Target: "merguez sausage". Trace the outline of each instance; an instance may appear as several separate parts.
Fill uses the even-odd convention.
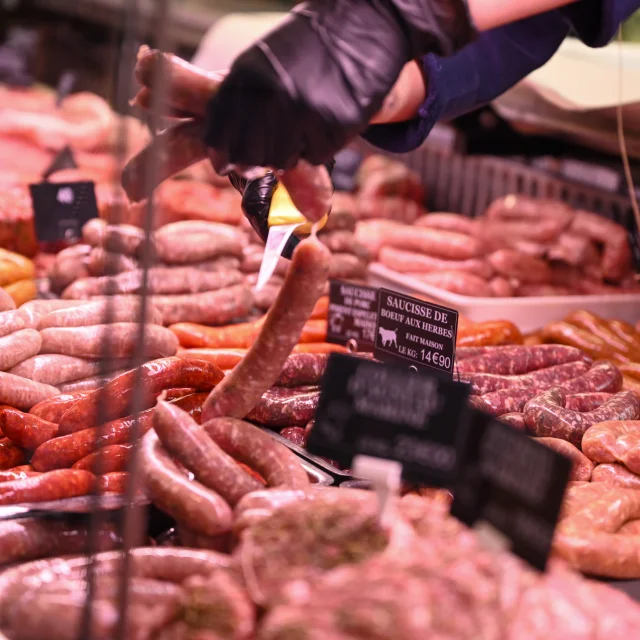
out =
[[[50,422],[58,423],[62,416],[76,401],[89,395],[90,391],[81,391],[70,393],[63,393],[47,399],[43,400],[32,407],[29,413]]]
[[[210,390],[224,378],[222,371],[213,364],[194,359],[172,357],[146,363],[140,367],[140,389],[145,394],[141,401],[141,410],[152,405],[156,394],[164,390],[179,387],[187,387],[199,390]],[[131,371],[120,376],[106,385],[102,390],[96,391],[79,401],[64,414],[60,421],[60,434],[63,435],[93,426],[97,423],[101,392],[106,400],[105,419],[112,420],[126,415],[130,408],[135,389],[136,371]]]
[[[229,531],[232,525],[232,511],[228,504],[217,494],[198,482],[188,480],[173,461],[161,444],[154,431],[149,431],[142,440],[140,455],[141,472],[146,492],[154,503],[162,510],[193,531],[207,535],[214,536]]]
[[[211,394],[203,408],[203,420],[221,416],[244,418],[255,405],[264,392],[275,383],[286,360],[299,338],[300,334],[318,299],[322,295],[327,278],[330,261],[330,253],[316,238],[309,238],[299,244],[293,254],[292,264],[276,302],[267,316],[257,338],[245,357]]]
[[[40,351],[41,343],[41,338],[39,332],[33,329],[22,329],[0,338],[0,370],[8,370],[24,360],[35,355]]]
[[[51,353],[90,358],[99,358],[103,356],[107,344],[110,357],[119,358],[131,357],[138,347],[139,337],[139,326],[134,323],[114,323],[107,325],[97,325],[85,327],[63,327],[43,329],[40,333],[42,340],[41,353]],[[145,325],[145,356],[149,358],[161,358],[174,355],[178,347],[178,341],[172,333],[163,327],[156,325]]]
[[[26,456],[24,451],[10,440],[6,437],[0,439],[0,470],[8,470],[20,465],[26,463]]]
[[[38,403],[45,399],[59,394],[59,390],[52,386],[36,382],[8,373],[0,372],[0,403],[18,408],[22,410],[28,410]]]
[[[82,469],[100,475],[116,472],[122,472],[127,470],[127,466],[129,459],[132,445],[128,444],[115,444],[106,446],[82,458],[72,465],[72,469]]]
[[[15,444],[24,449],[29,450],[34,450],[43,443],[55,437],[58,431],[58,425],[54,423],[44,420],[34,415],[24,413],[11,407],[0,406],[0,429],[5,436]]]
[[[92,491],[96,477],[88,471],[64,469],[53,471],[24,479],[0,484],[0,505],[10,505],[28,502],[41,502],[86,495]]]
[[[216,491],[233,507],[245,494],[263,488],[260,483],[241,469],[234,459],[225,453],[188,414],[176,407],[161,401],[156,406],[153,419],[154,429],[165,449],[189,470],[193,472],[196,479],[206,487]]]
[[[232,418],[222,417],[210,420],[204,423],[203,427],[212,439],[225,451],[234,458],[246,464],[260,473],[270,486],[284,486],[292,488],[301,488],[309,485],[308,475],[302,467],[296,455],[259,428],[244,421]]]
[[[582,413],[571,411],[564,408],[565,402],[565,395],[562,389],[556,388],[544,392],[529,401],[525,406],[523,412],[527,428],[538,436],[549,436],[566,440],[579,446],[585,433],[589,427],[597,423],[616,418],[622,420],[633,420],[640,417],[640,399],[632,392],[624,391],[617,393],[609,400],[592,412]]]

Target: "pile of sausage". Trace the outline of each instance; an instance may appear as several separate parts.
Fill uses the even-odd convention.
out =
[[[0,248],[0,311],[11,310],[35,298],[37,294],[37,290],[35,282],[35,266],[32,261],[17,253]]]
[[[422,216],[409,226],[386,220],[360,222],[357,234],[372,250],[382,265],[424,283],[462,295],[481,297],[548,296],[578,294],[637,293],[639,289],[635,281],[627,232],[623,227],[596,214],[574,209],[561,202],[511,195],[494,201],[481,218],[473,219],[450,213],[433,213]]]
[[[129,563],[130,575],[126,593],[127,615],[123,622],[118,614],[123,558],[117,551],[99,553],[93,561],[95,580],[90,608],[92,637],[114,638],[120,622],[128,637],[143,640],[188,640],[198,638],[233,640],[283,640],[287,638],[361,640],[414,640],[433,637],[461,640],[502,638],[536,640],[551,637],[596,640],[633,636],[640,622],[640,607],[626,595],[605,584],[586,579],[553,559],[546,573],[533,572],[511,554],[485,549],[471,532],[448,516],[448,502],[440,496],[406,496],[399,502],[397,516],[388,530],[378,522],[376,495],[363,491],[303,487],[296,489],[269,489],[252,492],[239,500],[231,516],[235,527],[229,554],[197,548],[138,547],[132,550]],[[9,640],[74,640],[81,629],[89,568],[88,556],[70,556],[25,562],[0,574],[0,629]]]

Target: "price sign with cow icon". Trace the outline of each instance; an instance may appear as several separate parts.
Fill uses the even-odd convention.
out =
[[[415,369],[452,377],[454,365],[458,318],[458,311],[385,289],[380,289],[378,299],[378,308],[374,352],[374,356],[382,361],[406,365]]]

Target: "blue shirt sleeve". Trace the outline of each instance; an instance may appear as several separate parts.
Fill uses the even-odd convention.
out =
[[[442,58],[433,54],[426,55],[421,61],[427,87],[427,98],[420,108],[417,118],[408,122],[372,126],[362,136],[371,143],[390,152],[403,153],[416,148],[422,144],[438,120],[449,120],[489,103],[550,59],[572,29],[589,47],[603,46],[610,41],[620,24],[640,6],[640,0],[582,0],[573,5],[524,20],[481,34],[476,41],[448,58]]]

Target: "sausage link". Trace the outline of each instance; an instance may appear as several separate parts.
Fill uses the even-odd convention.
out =
[[[94,247],[98,247],[103,248],[112,253],[134,256],[139,255],[145,242],[145,233],[143,229],[129,224],[119,224],[113,225],[100,218],[94,218],[86,223],[82,229],[82,237],[84,242]]]
[[[500,346],[505,345],[515,345],[522,344],[523,340],[523,336],[515,324],[507,321],[488,321],[481,323],[477,323],[467,328],[463,327],[459,328],[456,341],[457,347],[472,347],[492,345]]]
[[[177,357],[183,357],[200,359],[214,364],[224,370],[231,369],[237,365],[246,354],[246,349],[240,349],[224,348],[220,349],[200,348],[184,349],[178,352]]]
[[[159,402],[155,410],[153,421],[155,431],[160,441],[166,450],[189,470],[193,472],[197,480],[206,487],[215,491],[233,507],[247,493],[263,488],[260,483],[241,469],[234,459],[225,453],[187,413],[167,403]]]
[[[474,297],[492,297],[493,291],[486,280],[471,273],[460,271],[446,271],[434,271],[426,273],[416,272],[407,272],[405,275],[421,282],[422,283],[460,295]]]
[[[152,427],[153,407],[139,413],[137,428],[135,428],[135,420],[132,416],[112,421],[98,427],[93,427],[55,438],[41,445],[33,454],[31,461],[35,469],[39,471],[48,471],[53,469],[70,467],[96,450],[112,445],[121,445],[130,443],[135,430],[141,436]],[[197,420],[207,394],[201,393],[184,397],[173,401],[178,406],[189,413]]]
[[[508,278],[514,278],[522,282],[532,284],[540,284],[549,283],[552,278],[551,267],[542,259],[527,255],[515,250],[509,249],[499,249],[487,257],[487,261],[497,273]]]
[[[104,366],[100,361],[77,357],[58,354],[41,354],[26,359],[11,369],[10,373],[38,382],[54,386],[58,386],[62,384],[97,375],[101,372]],[[121,369],[127,361],[109,360],[105,362],[108,370]]]
[[[589,412],[598,408],[606,401],[612,397],[612,393],[596,392],[591,393],[579,393],[566,396],[566,401],[565,408],[575,411],[582,412]]]
[[[569,479],[571,481],[590,481],[594,467],[593,462],[575,446],[569,442],[557,438],[547,437],[540,437],[535,440],[572,460],[572,470]]]
[[[18,446],[6,437],[0,439],[0,470],[8,470],[27,462],[25,452]]]
[[[204,141],[205,123],[195,120],[186,120],[178,123],[157,134],[152,142],[128,161],[122,172],[122,185],[127,195],[132,202],[138,202],[148,197],[158,185],[171,176],[208,157],[208,151]],[[155,161],[160,169],[156,174],[154,183],[147,184],[146,177],[146,168]]]
[[[44,329],[40,333],[42,340],[41,353],[54,353],[89,358],[99,358],[103,356],[106,344],[110,356],[116,358],[124,358],[131,357],[137,349],[139,340],[139,326],[134,323],[113,323],[108,325],[97,325],[85,327],[65,327]],[[161,358],[174,355],[177,351],[178,341],[172,333],[163,327],[156,325],[146,325],[145,330],[144,355],[149,358]]]
[[[242,418],[254,407],[263,393],[275,383],[287,358],[298,340],[303,328],[317,301],[322,294],[328,277],[330,254],[324,246],[312,237],[300,243],[293,254],[291,266],[276,302],[268,314],[254,343],[243,360],[212,392],[203,409],[203,421],[221,415]]]
[[[527,389],[533,386],[540,391],[555,385],[572,379],[587,372],[590,368],[584,361],[576,361],[536,370],[528,374],[512,375],[498,375],[490,373],[469,373],[461,375],[461,382],[471,383],[471,394],[482,395],[502,389]]]
[[[579,361],[590,362],[590,358],[580,349],[562,345],[535,345],[533,346],[519,346],[507,347],[465,359],[458,363],[457,367],[458,373],[462,374],[474,372],[482,372],[500,375],[517,375],[526,373],[556,365]]]
[[[325,371],[328,360],[328,354],[313,354],[302,353],[298,354],[292,354],[286,359],[275,386],[290,387],[295,387],[320,384]]]
[[[640,420],[610,420],[595,424],[587,430],[582,439],[582,448],[585,454],[595,462],[604,463],[613,463],[618,462],[624,465],[632,472],[637,474],[640,470]]]
[[[499,420],[517,429],[522,431],[526,430],[526,427],[523,414],[518,412],[511,412],[499,416]]]
[[[619,359],[615,351],[600,338],[585,330],[566,322],[554,322],[544,327],[541,332],[541,336],[544,341],[562,345],[566,345],[580,349],[595,359],[611,359],[615,360]]]
[[[105,385],[119,376],[131,370],[129,369],[120,369],[106,375],[91,376],[89,377],[61,384],[58,387],[62,393],[70,393],[80,391],[93,391],[104,387]]]
[[[61,469],[15,481],[0,484],[0,505],[10,505],[28,502],[44,502],[86,495],[94,489],[95,476],[89,472],[81,470]]]
[[[88,396],[92,392],[88,391],[79,391],[70,393],[61,393],[53,397],[47,398],[41,401],[32,407],[29,413],[42,419],[51,422],[58,423],[61,418],[68,409],[79,400]]]
[[[581,413],[565,409],[565,395],[562,389],[556,388],[544,392],[530,400],[525,406],[523,412],[526,425],[531,432],[540,437],[547,436],[564,439],[579,447],[585,433],[589,427],[599,422],[615,419],[622,420],[633,420],[640,417],[640,400],[631,392],[619,392],[595,410],[587,413]]]
[[[630,362],[628,363],[621,363],[617,365],[622,374],[626,376],[634,378],[640,380],[640,362]]]
[[[78,271],[75,277],[67,279],[63,286],[59,289],[65,299],[76,299],[76,296],[65,293],[74,282],[83,280],[90,279],[90,276],[96,277],[108,275],[113,275],[134,270],[139,268],[139,262],[135,258],[117,253],[110,252],[98,247],[91,251],[84,267],[84,272]]]
[[[72,465],[72,469],[79,469],[89,471],[97,475],[101,475],[119,472],[126,472],[132,446],[129,444],[114,444],[105,446],[90,454],[82,458]]]
[[[485,252],[479,240],[467,235],[454,232],[422,227],[400,225],[388,226],[385,232],[384,245],[408,251],[415,251],[443,259],[458,260],[465,260],[479,257]]]
[[[40,472],[35,471],[31,468],[31,471],[23,470],[24,467],[32,467],[29,465],[20,465],[20,466],[9,469],[8,470],[0,471],[0,483],[5,482],[23,479],[34,475],[38,475]]]
[[[28,328],[36,328],[34,327],[27,326],[27,322],[24,314],[22,314],[17,310],[8,311],[0,312],[0,338],[21,330]]]
[[[24,410],[28,410],[43,400],[59,394],[59,391],[55,387],[36,382],[8,373],[0,372],[0,404],[12,406]]]
[[[22,361],[35,355],[40,351],[41,343],[41,338],[39,332],[33,329],[22,329],[0,338],[0,370],[4,371],[10,369]]]
[[[49,328],[62,327],[81,327],[114,323],[125,323],[138,322],[140,318],[140,300],[122,300],[115,298],[108,301],[93,301],[79,307],[66,310],[53,311],[42,317],[38,326],[40,330]],[[150,305],[147,309],[146,323],[162,325],[162,317],[159,311]]]
[[[24,518],[20,520],[0,522],[0,566],[12,563],[36,559],[55,554],[62,555],[84,553],[88,551],[89,538],[87,525],[82,523],[76,523],[61,519]],[[122,543],[116,524],[103,522],[98,529],[97,549],[103,551],[117,548]]]
[[[267,482],[268,486],[287,486],[293,488],[305,487],[309,485],[309,478],[295,454],[257,427],[241,420],[223,417],[213,419],[204,423],[203,427],[209,435],[225,452],[256,470]]]
[[[591,482],[599,482],[617,485],[627,488],[634,489],[640,489],[640,476],[630,471],[623,465],[615,463],[609,464],[598,464],[595,468],[592,474]]]
[[[140,404],[142,410],[152,406],[155,396],[163,390],[178,387],[189,387],[201,391],[211,389],[223,379],[224,375],[217,366],[199,360],[173,357],[153,361],[140,366],[139,387],[143,394]],[[130,371],[113,380],[104,387],[81,399],[64,414],[60,420],[60,435],[68,434],[97,424],[101,399],[106,398],[104,415],[106,420],[112,420],[125,416],[130,409],[135,389],[136,371]]]
[[[125,471],[106,472],[102,475],[98,476],[98,490],[102,493],[113,493],[122,494],[126,493],[129,474]]]
[[[316,388],[308,389],[304,387],[291,389],[283,387],[274,387],[263,394],[259,401],[249,413],[247,419],[271,427],[304,426],[314,417],[321,392]]]
[[[142,440],[140,454],[141,475],[144,481],[145,491],[155,505],[194,532],[215,536],[230,530],[232,523],[232,511],[228,504],[217,494],[198,482],[188,480],[173,461],[163,447],[154,431],[149,431]]]
[[[16,445],[26,450],[33,451],[43,443],[55,437],[58,431],[58,425],[54,423],[44,420],[34,415],[25,413],[11,407],[5,406],[0,406],[0,429],[4,435]]]

